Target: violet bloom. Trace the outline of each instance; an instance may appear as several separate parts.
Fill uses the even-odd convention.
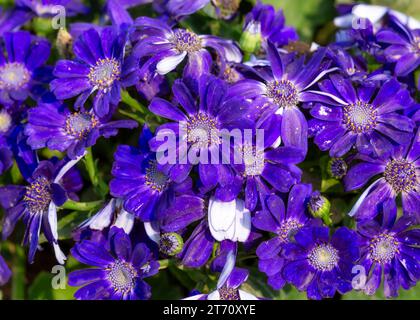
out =
[[[73,48],[76,57],[76,61],[64,60],[57,61],[53,74],[57,78],[51,82],[50,87],[53,92],[59,100],[68,99],[77,96],[75,104],[76,108],[82,106],[89,97],[96,91],[95,97],[93,100],[93,109],[98,117],[106,117],[110,112],[112,106],[116,106],[119,102],[121,98],[120,94],[121,88],[131,86],[137,83],[138,79],[137,71],[138,65],[137,59],[130,55],[126,57],[124,56],[127,39],[127,32],[111,27],[106,27],[99,31],[94,29],[90,29],[82,33],[80,37],[75,41]]]
[[[112,171],[113,178],[110,183],[110,191],[112,196],[122,198],[124,209],[144,221],[149,221],[158,219],[165,209],[169,206],[175,197],[175,193],[177,189],[184,191],[190,187],[191,183],[190,179],[184,176],[183,180],[178,183],[171,180],[165,168],[160,166],[156,158],[156,154],[150,151],[148,144],[152,136],[151,132],[146,125],[141,135],[138,148],[125,145],[120,145],[115,153]]]
[[[128,235],[121,229],[114,227],[109,232],[107,241],[97,242],[89,240],[84,240],[73,247],[71,251],[72,255],[80,262],[94,267],[75,271],[69,274],[68,284],[72,286],[83,286],[74,295],[77,300],[143,300],[151,298],[151,288],[143,279],[158,274],[159,264],[154,258],[148,247],[143,243],[138,243],[133,247],[132,242]]]
[[[360,87],[357,91],[350,81],[338,75],[331,75],[330,79],[322,81],[318,86],[335,101],[329,105],[317,104],[309,111],[315,119],[310,121],[310,127],[315,133],[315,142],[322,151],[330,149],[330,157],[342,157],[355,145],[359,153],[375,156],[383,156],[390,152],[394,145],[407,145],[410,141],[415,124],[411,119],[398,113],[411,105],[413,102],[407,89],[394,79],[388,81],[378,90],[373,87]]]
[[[12,273],[10,269],[6,263],[1,255],[0,256],[0,287],[4,285],[8,282],[11,277]]]
[[[284,279],[295,286],[298,290],[307,292],[308,299],[312,299],[333,298],[337,290],[340,294],[344,294],[352,289],[352,269],[355,263],[359,258],[358,238],[355,232],[344,227],[339,227],[330,238],[328,227],[305,227],[296,233],[295,238],[296,243],[289,243],[284,246],[283,256],[287,259],[282,272]]]
[[[293,237],[301,228],[309,226],[321,225],[320,219],[313,219],[308,212],[308,204],[312,191],[311,185],[307,184],[298,184],[291,188],[288,199],[287,210],[281,198],[276,195],[272,195],[267,198],[264,206],[266,210],[257,211],[252,220],[252,224],[258,229],[272,233],[274,236],[270,239],[261,243],[258,247],[256,251],[259,261],[258,265],[260,271],[264,272],[268,277],[268,284],[276,290],[282,289],[286,282],[281,272],[286,261],[282,256],[282,251],[286,244],[293,241]]]
[[[404,148],[400,147],[394,149],[392,155],[384,159],[378,158],[376,159],[365,156],[358,157],[363,161],[351,167],[344,179],[345,187],[347,191],[355,190],[360,188],[367,184],[370,179],[380,174],[382,176],[376,179],[363,193],[353,207],[349,214],[360,220],[370,220],[378,214],[378,205],[388,198],[394,199],[401,193],[403,212],[407,214],[412,213],[420,217],[420,197],[419,193],[420,183],[420,130],[418,130],[412,141],[411,145]]]
[[[380,222],[373,220],[358,223],[357,230],[361,237],[360,247],[361,253],[361,260],[357,263],[363,266],[367,278],[365,283],[361,284],[361,288],[367,295],[373,295],[379,288],[382,281],[385,298],[397,297],[400,286],[406,290],[416,285],[420,278],[420,229],[412,229],[411,226],[417,224],[414,216],[406,215],[397,219],[397,208],[394,199],[389,199],[382,202],[380,210],[382,214]]]
[[[276,146],[280,133],[279,123],[281,122],[281,116],[275,115],[269,125],[259,129],[264,130],[264,149],[256,145],[247,142],[237,146],[235,152],[239,152],[242,159],[241,164],[235,164],[234,167],[245,183],[245,204],[248,209],[252,211],[257,207],[258,203],[263,203],[266,196],[274,189],[280,192],[288,192],[293,185],[300,182],[302,173],[297,164],[304,160],[305,155],[301,149],[293,147]]]
[[[28,186],[12,185],[0,187],[0,204],[6,211],[2,232],[4,240],[12,233],[18,220],[22,218],[26,225],[26,229],[23,241],[24,245],[29,245],[28,261],[32,264],[38,245],[38,241],[41,229],[49,242],[53,245],[57,261],[62,265],[66,257],[61,250],[58,244],[57,219],[57,207],[61,206],[70,197],[74,197],[74,192],[79,191],[82,187],[82,181],[79,173],[75,170],[70,170],[77,162],[80,158],[66,163],[53,161],[41,161],[29,179],[28,180]]]
[[[36,100],[41,87],[47,81],[49,71],[45,69],[43,65],[48,59],[50,52],[50,45],[48,41],[37,38],[33,38],[29,32],[25,31],[9,32],[4,34],[4,46],[6,50],[6,56],[1,50],[0,55],[0,103],[6,105],[10,105],[16,102],[21,102],[26,100],[28,96]]]
[[[395,63],[395,74],[398,76],[406,76],[412,72],[420,66],[420,29],[411,30],[410,28],[391,15],[390,24],[394,29],[389,28],[380,30],[376,36],[378,42],[389,46],[384,51],[385,58],[390,62]]]
[[[13,156],[12,152],[9,147],[7,140],[9,135],[12,130],[13,126],[14,126],[12,117],[10,113],[5,109],[1,109],[0,112],[0,175],[11,167],[13,163]]]
[[[40,102],[37,107],[30,109],[28,113],[28,123],[25,129],[25,133],[28,137],[27,143],[34,149],[38,149],[46,147],[52,150],[57,150],[63,152],[67,151],[68,155],[72,160],[82,155],[87,147],[94,145],[99,137],[103,136],[107,138],[114,136],[118,133],[118,129],[123,128],[133,129],[137,127],[137,122],[132,120],[108,121],[103,118],[98,118],[93,111],[86,111],[83,107],[77,111],[71,112],[66,106],[55,100]]]
[[[204,187],[210,189],[218,184],[225,185],[231,183],[234,178],[234,174],[230,168],[230,165],[224,164],[221,158],[229,160],[230,154],[223,154],[222,141],[231,137],[230,129],[242,130],[253,127],[253,123],[245,118],[248,106],[247,102],[240,97],[226,99],[228,87],[226,83],[222,80],[210,75],[203,75],[199,80],[199,102],[197,103],[185,84],[178,79],[172,87],[175,98],[174,104],[159,98],[153,99],[149,107],[150,112],[173,121],[159,127],[156,132],[156,137],[152,139],[150,145],[153,150],[159,150],[165,137],[166,135],[175,140],[173,148],[176,148],[176,155],[180,159],[173,159],[169,156],[169,175],[172,180],[177,181],[184,179],[190,172],[193,166],[197,164],[200,180]],[[233,192],[225,197],[231,200],[237,195]],[[193,160],[193,155],[197,155]]]
[[[267,40],[273,43],[277,46],[282,46],[286,45],[290,42],[299,40],[299,37],[296,31],[293,27],[285,26],[285,18],[282,10],[275,11],[275,9],[272,5],[264,4],[259,0],[250,13],[246,14],[244,25],[243,32],[262,38],[262,45],[264,49],[267,49]]]
[[[320,49],[316,51],[314,55],[308,63],[304,66],[304,57],[297,58],[290,61],[290,56],[281,56],[273,44],[268,42],[268,58],[271,64],[272,74],[265,73],[260,75],[260,80],[243,80],[238,82],[231,87],[230,96],[238,96],[251,99],[255,99],[254,103],[256,108],[261,109],[261,116],[260,123],[276,113],[282,114],[281,127],[281,137],[285,146],[289,146],[301,148],[306,155],[307,145],[307,121],[298,106],[300,102],[326,101],[325,95],[321,92],[309,89],[321,79],[326,74],[336,69],[326,69],[324,64],[322,63],[325,56],[325,49]],[[266,100],[263,105],[261,100]]]
[[[142,67],[140,72],[148,78],[151,78],[156,72],[161,75],[167,74],[173,70],[188,56],[188,61],[183,72],[183,77],[197,87],[196,81],[199,77],[204,74],[210,73],[212,66],[212,58],[210,52],[205,48],[208,47],[216,51],[220,59],[230,62],[241,62],[242,55],[239,49],[233,41],[222,39],[209,35],[198,35],[189,30],[176,28],[172,30],[168,25],[161,21],[145,17],[141,17],[135,20],[135,26],[138,30],[134,34],[133,39],[137,42],[133,50],[135,55],[140,58],[149,58]]]

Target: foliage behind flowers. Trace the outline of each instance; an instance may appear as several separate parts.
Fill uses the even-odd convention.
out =
[[[0,208],[2,240],[0,244],[0,297],[7,299],[207,299],[211,300],[294,299],[330,299],[419,298],[420,262],[420,115],[419,100],[420,72],[420,11],[401,2],[375,1],[356,5],[348,1],[317,0],[271,1],[232,0],[102,1],[4,1],[0,19]]]

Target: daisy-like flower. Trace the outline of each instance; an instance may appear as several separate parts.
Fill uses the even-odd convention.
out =
[[[256,251],[259,261],[259,270],[265,273],[268,277],[268,284],[277,290],[281,289],[286,283],[281,272],[286,261],[282,256],[283,249],[286,244],[293,241],[294,235],[302,228],[308,226],[321,224],[320,219],[313,219],[308,212],[308,202],[310,198],[312,190],[311,185],[303,184],[298,184],[291,188],[288,199],[287,210],[281,198],[276,195],[268,196],[265,202],[265,210],[256,212],[252,220],[252,225],[261,230],[270,232],[275,235],[271,239],[263,242],[259,245]]]
[[[342,294],[346,293],[352,289],[352,269],[355,263],[359,258],[358,238],[355,232],[344,227],[337,229],[331,238],[329,235],[329,228],[325,227],[305,227],[296,233],[295,238],[296,243],[289,243],[284,246],[283,256],[287,259],[282,272],[284,279],[295,286],[298,290],[307,292],[308,299],[313,299],[332,298],[337,291]]]
[[[77,96],[75,106],[80,108],[91,95],[96,92],[93,102],[93,109],[98,117],[105,117],[112,111],[112,107],[117,105],[121,99],[120,94],[121,88],[131,86],[137,83],[138,79],[137,71],[138,63],[133,55],[125,56],[125,47],[127,40],[127,32],[124,30],[118,30],[112,27],[105,27],[99,31],[93,28],[83,32],[75,42],[73,48],[76,57],[76,61],[64,60],[58,61],[56,65],[53,73],[56,78],[51,82],[50,87],[52,91],[59,100],[68,99]]]
[[[76,259],[82,263],[94,267],[70,272],[68,283],[72,286],[83,286],[74,295],[77,300],[143,300],[151,298],[151,288],[143,279],[154,275],[158,272],[159,264],[154,258],[148,247],[143,243],[138,243],[133,247],[132,242],[128,235],[120,228],[113,227],[109,232],[107,241],[96,242],[91,240],[84,240],[73,247],[71,253]]]
[[[124,209],[144,221],[149,221],[158,219],[162,215],[164,210],[170,206],[175,197],[175,193],[177,189],[185,191],[192,185],[190,179],[184,176],[183,180],[177,183],[170,178],[166,169],[158,164],[155,153],[150,151],[148,143],[152,136],[152,134],[147,126],[145,126],[141,135],[138,148],[133,147],[126,145],[120,145],[115,153],[112,171],[113,178],[110,183],[110,189],[111,195],[122,199]]]
[[[266,196],[271,193],[272,188],[280,192],[288,192],[293,185],[300,182],[302,173],[297,164],[304,160],[305,155],[301,149],[293,147],[277,146],[280,134],[279,124],[281,121],[281,117],[277,115],[272,117],[270,123],[266,122],[267,126],[260,128],[264,133],[264,150],[256,144],[246,142],[235,146],[234,152],[239,153],[242,159],[239,164],[235,164],[234,167],[238,174],[243,178],[245,185],[245,204],[248,209],[252,211],[256,208],[259,202],[263,203]]]
[[[175,103],[171,103],[165,100],[158,98],[153,99],[149,107],[150,112],[173,121],[159,127],[156,132],[156,136],[151,141],[151,149],[157,151],[163,145],[161,138],[167,135],[176,141],[176,154],[178,158],[176,163],[168,159],[169,165],[168,173],[172,180],[176,181],[183,180],[190,172],[193,166],[198,164],[199,177],[205,189],[210,189],[218,184],[225,185],[231,183],[234,178],[234,173],[222,158],[229,162],[230,157],[229,151],[225,152],[221,145],[223,140],[231,137],[230,129],[242,130],[253,127],[253,122],[245,118],[249,104],[240,97],[226,99],[228,87],[226,83],[222,80],[210,75],[203,75],[199,81],[199,102],[196,102],[186,85],[181,81],[177,80],[171,88],[175,97]],[[236,192],[227,193],[225,198],[232,199],[236,197]],[[191,155],[198,155],[194,160]]]
[[[132,120],[107,121],[109,119],[100,118],[92,111],[87,111],[82,107],[78,111],[72,112],[63,104],[53,99],[46,99],[39,103],[37,107],[30,109],[28,113],[28,123],[25,128],[25,133],[28,137],[28,144],[34,149],[38,149],[46,147],[63,152],[67,151],[68,155],[72,160],[82,155],[87,147],[94,145],[99,137],[103,136],[107,138],[114,136],[118,133],[118,129],[123,128],[132,129],[137,127],[137,122]]]
[[[61,250],[58,244],[57,219],[57,207],[62,205],[69,197],[75,198],[74,192],[79,191],[82,187],[82,180],[77,170],[70,170],[81,158],[64,163],[55,161],[41,161],[29,179],[27,179],[28,186],[12,185],[0,187],[0,204],[6,211],[2,232],[4,240],[12,233],[18,220],[22,218],[26,225],[26,229],[23,241],[25,245],[29,245],[28,261],[32,264],[38,245],[38,241],[41,229],[49,242],[53,245],[56,258],[59,263],[63,264],[66,257]]]
[[[411,29],[397,18],[390,15],[390,24],[391,28],[386,28],[379,31],[376,36],[378,42],[387,45],[386,49],[384,51],[384,55],[387,60],[392,63],[395,63],[395,74],[398,76],[406,76],[420,66],[420,24],[417,26],[419,29]]]
[[[0,256],[0,286],[2,286],[6,284],[9,280],[11,277],[12,273],[10,269],[1,255]]]
[[[48,41],[38,38],[33,38],[29,32],[25,31],[9,32],[4,34],[4,46],[6,50],[6,56],[1,50],[0,55],[0,103],[7,105],[11,105],[17,102],[21,102],[26,100],[28,96],[36,100],[43,84],[48,81],[47,79],[50,72],[43,65],[48,59],[50,52],[50,45]]]
[[[378,214],[378,206],[386,199],[390,198],[394,199],[401,194],[402,202],[403,212],[407,214],[415,214],[420,218],[420,197],[419,193],[420,187],[420,130],[418,129],[416,134],[413,138],[412,143],[404,148],[400,147],[394,149],[392,154],[386,158],[372,158],[365,156],[360,157],[361,162],[351,167],[344,179],[344,183],[347,191],[355,190],[360,188],[367,184],[370,179],[380,174],[382,176],[373,182],[361,195],[349,214],[360,220],[370,220]]]
[[[282,57],[272,43],[268,41],[268,58],[271,64],[272,74],[266,73],[260,73],[260,80],[253,80],[249,79],[240,81],[232,86],[229,94],[231,97],[238,96],[251,99],[254,99],[254,108],[260,110],[260,122],[264,121],[277,113],[282,114],[281,125],[281,137],[285,146],[289,146],[301,148],[306,154],[307,146],[307,137],[308,125],[305,117],[299,107],[300,102],[305,102],[324,101],[326,98],[324,93],[309,89],[315,84],[326,74],[336,69],[327,69],[323,63],[325,55],[325,49],[318,49],[308,63],[304,66],[304,57],[290,60],[290,56]]]
[[[184,69],[183,74],[184,79],[192,83],[196,88],[197,82],[201,75],[210,73],[212,66],[212,58],[210,53],[206,48],[214,49],[217,53],[219,58],[229,62],[241,62],[242,58],[242,54],[237,46],[233,41],[221,39],[217,37],[209,35],[197,35],[193,31],[179,28],[172,29],[164,22],[146,17],[141,17],[135,20],[135,26],[138,30],[133,35],[133,39],[136,43],[133,50],[135,55],[141,58],[148,58],[142,67],[140,73],[150,79],[156,72],[161,75],[167,74],[176,68],[184,59],[188,57],[188,61]]]
[[[335,105],[316,104],[309,112],[315,119],[310,122],[311,131],[315,132],[315,142],[322,151],[329,150],[330,156],[335,157],[342,157],[355,145],[358,152],[372,156],[383,156],[390,152],[395,145],[406,145],[410,143],[415,123],[408,117],[397,113],[410,106],[413,102],[407,89],[394,79],[388,81],[378,90],[374,87],[360,87],[356,90],[350,81],[338,75],[331,75],[330,79],[322,81],[319,85],[326,95],[330,95],[336,102]]]
[[[357,224],[357,230],[361,238],[360,244],[361,256],[359,263],[364,269],[364,273],[367,277],[365,282],[360,286],[367,295],[373,295],[379,288],[382,281],[385,297],[389,298],[398,296],[398,292],[400,287],[406,290],[415,285],[420,280],[420,229],[416,229],[410,228],[417,223],[414,216],[407,215],[397,219],[397,208],[394,199],[387,199],[380,205],[381,217],[380,222],[372,220],[362,222]]]

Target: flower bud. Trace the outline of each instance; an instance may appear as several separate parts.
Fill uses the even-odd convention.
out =
[[[159,244],[159,251],[168,256],[173,256],[181,252],[183,248],[184,243],[182,237],[178,234],[174,232],[169,232],[171,233],[165,233],[161,234]]]
[[[344,159],[340,158],[331,158],[328,163],[327,168],[329,175],[336,179],[341,179],[346,175],[348,167],[347,164]]]
[[[245,29],[242,34],[239,42],[241,47],[244,52],[249,53],[254,53],[258,51],[260,49],[261,45],[262,38],[261,37],[261,27],[259,22],[255,21],[251,21],[245,28]]]
[[[332,221],[330,215],[330,208],[331,206],[329,200],[318,192],[314,192],[311,196],[308,203],[308,209],[312,216],[316,218],[321,218],[324,222],[327,225],[331,225]]]

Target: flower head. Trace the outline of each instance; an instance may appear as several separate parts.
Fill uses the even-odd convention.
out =
[[[109,232],[107,241],[101,242],[97,242],[90,240],[85,240],[75,245],[71,251],[73,256],[79,261],[88,265],[94,266],[94,268],[78,270],[69,274],[69,284],[72,286],[83,286],[75,294],[75,298],[81,300],[140,300],[149,299],[151,295],[151,287],[142,279],[152,276],[158,272],[159,264],[153,257],[151,252],[145,244],[139,243],[133,247],[132,242],[128,235],[121,229],[114,227]]]

